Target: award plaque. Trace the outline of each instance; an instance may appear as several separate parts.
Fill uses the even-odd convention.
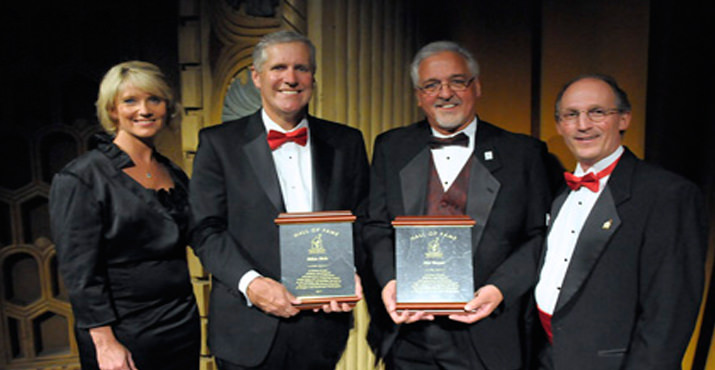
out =
[[[332,300],[353,305],[358,301],[355,291],[355,273],[353,251],[353,223],[356,218],[350,211],[327,211],[323,212],[291,213],[281,213],[275,221],[279,228],[281,268],[281,282],[291,293],[303,302],[296,307],[300,309],[311,309],[320,307]]]
[[[392,223],[395,229],[396,297],[398,311],[411,310],[424,311],[435,314],[446,314],[463,311],[464,305],[474,297],[471,232],[475,221],[467,216],[407,216],[396,218]]]

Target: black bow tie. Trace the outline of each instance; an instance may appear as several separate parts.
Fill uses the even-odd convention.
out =
[[[430,138],[429,145],[431,149],[441,148],[446,146],[455,145],[464,147],[468,147],[469,143],[469,137],[463,132],[451,137],[441,138],[433,136]]]

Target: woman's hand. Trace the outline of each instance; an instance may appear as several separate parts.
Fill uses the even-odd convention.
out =
[[[89,332],[94,343],[99,367],[102,370],[138,370],[133,362],[131,354],[128,349],[121,344],[116,338],[113,333],[111,326],[103,326],[90,329]]]

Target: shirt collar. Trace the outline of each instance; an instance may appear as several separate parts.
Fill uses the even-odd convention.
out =
[[[269,117],[265,110],[266,109],[261,109],[261,115],[262,119],[266,132],[268,132],[271,130],[277,131],[283,133],[285,133],[293,131],[303,127],[308,128],[308,121],[305,116],[294,128],[290,130],[286,130],[279,125]]]
[[[621,156],[624,151],[623,146],[619,146],[615,151],[606,157],[596,163],[584,172],[582,168],[580,163],[578,163],[574,172],[574,175],[581,176],[589,172],[597,173],[611,165],[615,161]]]
[[[439,132],[430,126],[431,131],[433,136],[440,138],[447,138],[455,136],[461,133],[465,133],[469,137],[470,143],[474,143],[474,138],[476,135],[478,120],[476,116],[466,127],[459,131],[446,135]]]

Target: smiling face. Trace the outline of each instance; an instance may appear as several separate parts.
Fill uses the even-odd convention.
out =
[[[446,134],[464,129],[476,116],[476,102],[481,93],[481,86],[477,77],[464,91],[454,91],[448,86],[448,82],[455,79],[468,80],[473,77],[466,61],[461,55],[450,51],[443,51],[427,57],[420,63],[418,71],[419,78],[418,87],[433,82],[443,83],[436,95],[430,95],[416,88],[418,104],[423,110],[430,125],[439,132]]]
[[[129,83],[122,87],[116,97],[114,106],[109,112],[112,119],[117,124],[117,133],[124,132],[140,139],[152,139],[164,126],[167,113],[167,105],[165,100],[155,95],[138,88]]]
[[[584,170],[586,170],[599,161],[614,152],[621,144],[621,132],[628,128],[631,118],[630,112],[619,112],[606,116],[602,122],[595,122],[588,118],[587,114],[581,113],[575,121],[569,122],[562,120],[557,121],[556,126],[558,133],[563,137],[566,144]],[[565,90],[561,100],[559,115],[569,112],[586,112],[597,108],[607,111],[617,108],[617,98],[613,91],[608,84],[600,80],[592,78],[585,78],[574,83]]]
[[[312,95],[314,82],[313,67],[310,62],[310,52],[308,46],[301,42],[290,42],[271,45],[265,48],[266,59],[260,69],[252,68],[252,78],[255,86],[260,90],[263,107],[269,117],[284,128],[289,129],[297,125],[304,114],[304,109],[307,105]]]

